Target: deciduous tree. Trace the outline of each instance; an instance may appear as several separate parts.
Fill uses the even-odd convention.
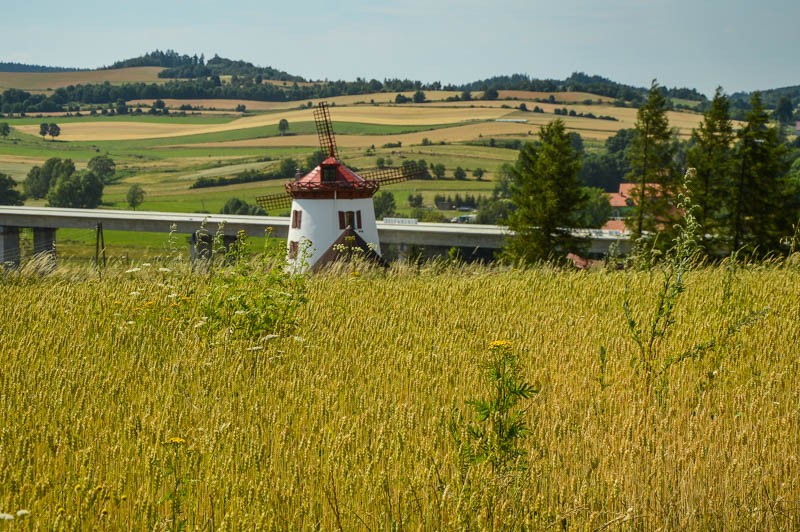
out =
[[[42,167],[35,166],[29,171],[23,186],[26,195],[33,198],[38,199],[46,197],[52,185],[59,177],[66,176],[71,176],[75,171],[75,167],[73,161],[69,159],[51,158],[46,161]]]
[[[96,208],[101,202],[104,185],[101,179],[92,172],[85,172],[59,176],[47,195],[49,205],[55,207],[80,208]]]
[[[126,201],[128,205],[134,210],[144,201],[145,193],[142,187],[138,184],[132,184],[129,188],[126,194]]]
[[[113,179],[116,171],[116,163],[107,155],[98,155],[89,160],[87,167],[107,184]]]
[[[50,123],[48,126],[48,133],[51,137],[53,141],[54,141],[56,137],[60,135],[61,131],[61,128],[55,123]]]
[[[22,196],[19,191],[15,190],[16,183],[12,177],[4,173],[0,173],[0,205],[23,205]]]
[[[282,119],[279,121],[278,128],[281,136],[283,136],[288,132],[289,128],[289,123],[287,119]]]
[[[0,124],[0,136],[1,136],[5,139],[10,133],[11,129],[8,123],[7,122],[3,122],[1,123]]]
[[[394,215],[396,211],[396,202],[393,193],[388,191],[381,191],[374,196],[373,195],[373,200],[376,219],[381,219],[385,217],[389,217]]]

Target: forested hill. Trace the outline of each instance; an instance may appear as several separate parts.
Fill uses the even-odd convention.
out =
[[[582,72],[575,72],[564,80],[546,79],[536,79],[523,74],[516,74],[509,76],[498,76],[466,84],[461,89],[470,91],[503,90],[524,90],[548,92],[557,92],[570,91],[585,92],[631,102],[640,102],[647,93],[647,88],[625,85],[597,75],[588,75]],[[671,88],[661,87],[665,96],[702,102],[707,100],[706,96],[700,93],[696,89],[684,88]]]
[[[771,107],[777,106],[781,99],[785,98],[791,101],[800,103],[800,84],[793,86],[764,90],[760,91],[762,100],[766,106]],[[742,92],[737,92],[730,96],[731,102],[741,101],[748,102],[752,93]]]
[[[35,65],[26,64],[11,62],[0,62],[0,72],[34,72],[32,73],[41,72],[74,72],[88,70],[86,69],[63,67],[59,67]]]
[[[248,62],[223,58],[216,55],[206,62],[204,55],[192,55],[180,54],[172,50],[162,51],[156,50],[137,57],[116,62],[106,69],[118,69],[132,67],[165,67],[163,71],[159,73],[159,77],[166,78],[196,79],[217,76],[243,76],[256,79],[302,82],[306,79],[271,67],[260,67]]]

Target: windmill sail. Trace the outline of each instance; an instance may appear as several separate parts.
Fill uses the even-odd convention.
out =
[[[361,172],[360,175],[366,180],[371,180],[376,181],[381,185],[389,185],[415,179],[422,179],[428,176],[427,169],[421,167],[412,161],[406,161],[402,167],[377,169]]]
[[[318,135],[320,146],[322,151],[330,156],[335,157],[338,161],[339,155],[328,107],[326,102],[320,102],[317,109],[314,110],[313,114]]]
[[[364,180],[359,188],[371,188],[374,192],[379,186],[393,184],[415,179],[423,179],[429,177],[427,169],[419,166],[413,161],[405,161],[401,167],[380,168],[352,174]],[[338,150],[327,104],[321,101],[318,107],[313,113],[321,149],[336,159],[336,165],[340,165]],[[259,196],[255,197],[258,205],[268,211],[278,211],[291,208],[292,196],[287,192]],[[286,187],[296,187],[303,190],[303,180],[287,183]],[[320,188],[318,183],[311,183],[308,188]],[[311,173],[320,171],[316,169]],[[313,174],[309,174],[305,179]]]
[[[268,211],[272,211],[284,209],[288,209],[291,205],[292,198],[285,192],[279,193],[267,195],[257,196],[256,199],[257,204]]]

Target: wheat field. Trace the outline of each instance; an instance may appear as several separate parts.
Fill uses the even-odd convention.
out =
[[[2,359],[0,369],[0,513],[34,529],[422,529],[796,529],[800,524],[800,404],[798,338],[800,273],[784,265],[705,268],[691,273],[676,308],[675,325],[657,346],[664,360],[712,337],[720,342],[703,356],[672,366],[655,395],[630,363],[636,352],[622,310],[626,292],[633,315],[646,322],[662,280],[657,272],[571,272],[545,268],[522,270],[449,265],[397,266],[387,272],[346,269],[305,279],[254,271],[237,278],[222,270],[193,274],[181,265],[143,265],[134,268],[114,267],[103,273],[64,269],[44,277],[23,272],[0,276]],[[487,395],[482,365],[493,340],[506,340],[519,357],[523,376],[539,390],[522,410],[530,432],[521,440],[525,465],[501,475],[482,464],[463,466],[448,426],[454,412],[471,413],[467,401]],[[754,310],[761,314],[726,341],[725,331]],[[257,326],[265,311],[281,317],[269,331]]]

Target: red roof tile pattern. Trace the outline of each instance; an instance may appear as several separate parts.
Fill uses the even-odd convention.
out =
[[[338,198],[347,199],[372,197],[379,187],[379,182],[372,180],[366,180],[333,157],[329,157],[303,177],[286,184],[286,190],[294,198],[306,198],[323,199]]]

